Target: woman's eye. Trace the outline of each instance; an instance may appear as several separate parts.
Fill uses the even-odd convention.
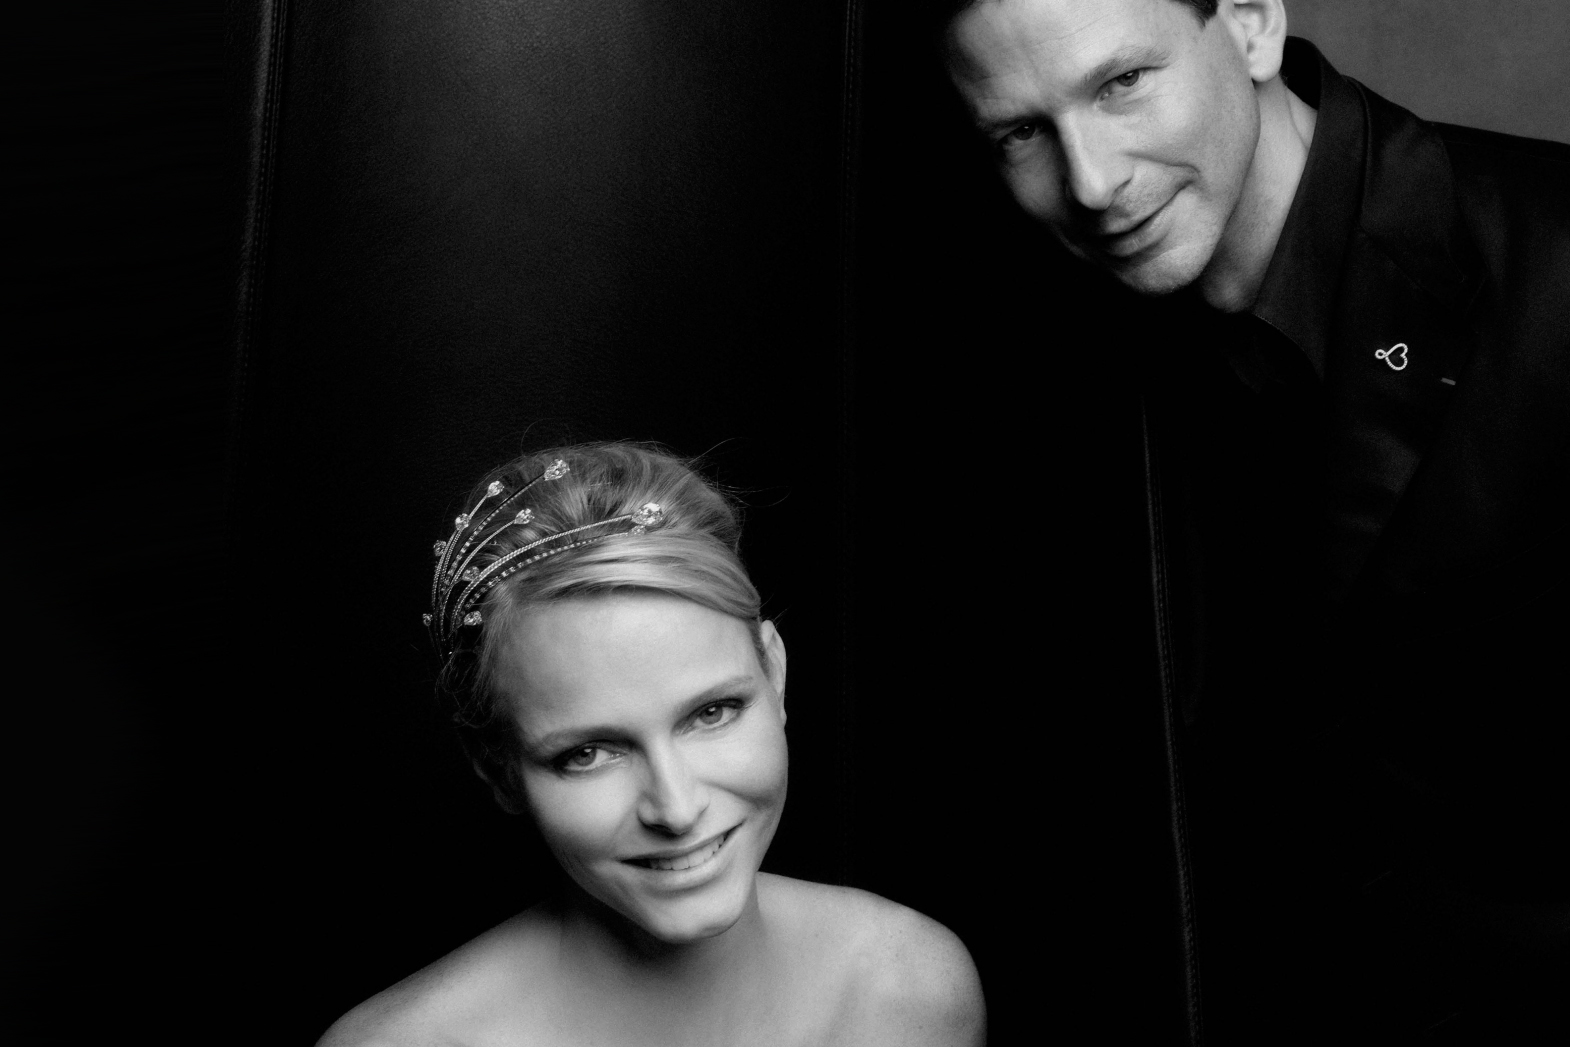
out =
[[[729,722],[739,713],[739,703],[734,701],[725,701],[711,704],[700,709],[694,716],[694,721],[701,726],[708,727],[717,727]]]
[[[557,758],[556,763],[559,769],[569,771],[583,771],[595,769],[609,759],[611,754],[605,749],[597,745],[585,745],[569,751]]]
[[[1144,69],[1135,69],[1114,78],[1113,83],[1121,87],[1126,88],[1134,86],[1142,77]]]

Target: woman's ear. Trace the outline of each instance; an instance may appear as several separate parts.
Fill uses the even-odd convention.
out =
[[[502,783],[493,778],[478,759],[471,758],[471,766],[476,776],[486,783],[491,788],[495,801],[502,810],[508,814],[517,815],[525,813],[525,809],[518,799]]]
[[[765,657],[764,667],[771,684],[779,697],[781,719],[783,724],[786,717],[784,701],[786,679],[787,657],[784,643],[773,623],[765,620],[760,626],[760,637]]]

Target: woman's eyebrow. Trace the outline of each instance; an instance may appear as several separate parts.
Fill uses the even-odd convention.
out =
[[[1120,48],[1092,69],[1081,78],[1081,89],[1092,92],[1113,77],[1134,68],[1165,63],[1170,55],[1163,49],[1150,45],[1131,45]]]
[[[563,728],[552,731],[531,741],[526,740],[527,747],[538,755],[550,757],[565,749],[594,740],[619,739],[624,733],[623,729],[610,725],[585,725]]]
[[[752,674],[740,674],[710,686],[692,698],[687,704],[693,708],[700,707],[721,699],[734,696],[738,690],[750,689],[755,679]]]
[[[606,725],[569,726],[552,731],[526,743],[534,752],[550,755],[573,744],[603,739],[620,739],[626,734],[625,727]],[[738,691],[751,689],[756,678],[750,674],[739,674],[711,685],[685,702],[684,706],[689,712],[725,698],[735,696]]]

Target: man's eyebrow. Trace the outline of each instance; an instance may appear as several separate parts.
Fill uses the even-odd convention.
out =
[[[1170,60],[1170,53],[1158,45],[1128,45],[1117,50],[1080,78],[1080,85],[1082,92],[1093,93],[1109,79],[1135,68],[1164,64]],[[984,136],[991,137],[1025,123],[1035,122],[1033,117],[1023,112],[1008,112],[1003,115],[976,121],[975,126]]]
[[[541,755],[552,755],[573,744],[602,739],[619,739],[625,734],[624,728],[613,725],[584,725],[561,728],[527,741],[528,748]],[[739,674],[710,686],[684,703],[686,710],[693,711],[724,698],[733,696],[739,691],[752,688],[756,677],[750,674]]]
[[[1170,56],[1166,50],[1154,45],[1130,45],[1119,49],[1083,76],[1080,82],[1081,88],[1086,91],[1094,91],[1110,79],[1136,68],[1166,63]]]

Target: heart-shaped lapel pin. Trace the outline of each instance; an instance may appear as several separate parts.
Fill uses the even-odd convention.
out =
[[[1408,346],[1404,343],[1398,343],[1387,349],[1376,350],[1374,354],[1376,358],[1384,361],[1392,370],[1399,371],[1404,369],[1407,365]]]

